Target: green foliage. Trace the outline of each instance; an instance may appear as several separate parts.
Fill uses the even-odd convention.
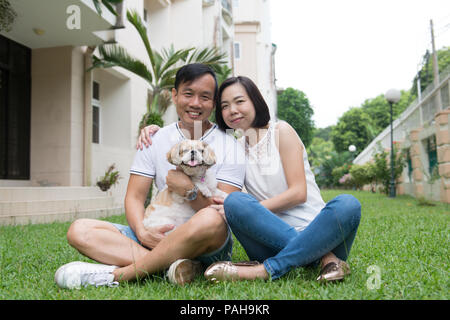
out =
[[[117,16],[117,13],[115,9],[114,10],[114,5],[121,3],[124,0],[92,0],[93,3],[96,9],[98,14],[100,15],[102,14],[102,10],[101,5],[102,4],[113,14]]]
[[[152,124],[159,125],[157,126],[162,127],[164,126],[164,122],[162,118],[161,114],[155,112],[145,113],[139,124],[138,136],[140,134],[140,130],[145,127]]]
[[[343,177],[348,174],[352,165],[348,163],[343,164],[343,165],[333,168],[332,172],[333,182],[333,186],[337,186],[341,184],[348,184],[350,183],[349,179],[345,179],[348,177]],[[340,179],[344,178],[342,181]]]
[[[433,73],[433,64],[432,57],[431,53],[427,50],[423,57],[422,66],[420,70],[413,80],[412,88],[410,89],[411,95],[417,96],[417,81],[420,77],[420,84],[422,93],[426,88],[426,87],[432,83],[434,78]],[[450,47],[444,47],[437,51],[439,71],[441,72],[450,66]]]
[[[331,153],[334,151],[334,147],[331,141],[326,141],[323,139],[318,137],[314,137],[311,144],[307,148],[308,159],[311,167],[315,168],[319,168],[324,161],[329,158]]]
[[[313,137],[316,138],[316,137],[319,138],[323,139],[324,141],[328,141],[332,138],[330,137],[333,126],[327,126],[329,127],[321,128],[315,128],[314,130]]]
[[[351,156],[350,152],[346,151],[347,152],[337,153],[336,151],[332,151],[323,161],[320,166],[315,169],[316,173],[316,181],[319,187],[322,188],[324,187],[329,188],[335,186],[339,186],[339,177],[333,176],[333,169],[347,165],[351,163]]]
[[[368,162],[362,165],[355,164],[350,168],[349,172],[351,176],[352,184],[355,188],[360,189],[366,184],[370,184],[375,181],[376,177],[376,171],[375,166],[372,162]]]
[[[224,81],[231,76],[232,72],[232,69],[227,66],[229,65],[224,64],[222,65],[218,65],[213,68],[216,74],[218,85],[219,86],[221,85],[223,81]],[[211,113],[214,114],[214,113],[215,112]]]
[[[369,116],[363,109],[354,107],[344,113],[339,119],[337,124],[332,128],[331,135],[331,139],[337,152],[343,152],[347,150],[350,145],[355,145],[357,154],[365,148],[375,136],[375,131]]]
[[[119,179],[121,178],[118,171],[113,169],[115,169],[115,164],[112,164],[106,171],[104,176],[100,178],[101,179],[97,181],[97,185],[102,191],[106,191],[116,184],[117,184]]]
[[[380,183],[383,187],[382,191],[387,194],[389,193],[389,189],[391,177],[390,151],[384,150],[374,155],[374,174],[376,183]],[[403,169],[406,165],[406,158],[404,153],[398,150],[394,143],[394,177],[395,181],[399,178],[403,171]]]
[[[12,27],[13,24],[17,16],[17,14],[13,8],[12,7],[9,0],[0,0],[0,32],[3,31],[7,32],[11,31]]]
[[[371,125],[373,129],[373,133],[374,137],[375,137],[390,125],[390,106],[383,94],[382,94],[372,99],[365,100],[361,107],[365,113],[367,113],[370,119]],[[409,91],[401,91],[401,96],[400,101],[392,106],[393,110],[393,120],[395,120],[411,103],[416,96],[411,95]]]
[[[306,148],[309,146],[312,140],[314,125],[312,118],[314,112],[306,95],[302,91],[291,88],[287,88],[277,95],[278,108],[278,118],[287,122],[293,127],[301,139]]]

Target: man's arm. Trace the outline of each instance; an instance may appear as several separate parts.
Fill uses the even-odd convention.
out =
[[[157,228],[146,229],[143,224],[145,209],[144,205],[151,185],[153,180],[152,178],[131,174],[128,184],[127,191],[125,198],[125,211],[128,224],[135,233],[138,239],[148,248],[154,248],[164,236],[164,233],[174,228],[174,226],[165,225]]]

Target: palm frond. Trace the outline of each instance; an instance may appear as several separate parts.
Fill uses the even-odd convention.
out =
[[[185,61],[187,62],[185,63],[201,63],[212,66],[215,65],[221,64],[225,64],[227,63],[226,58],[227,54],[225,53],[221,53],[219,49],[214,47],[211,48],[197,49],[193,51]]]
[[[156,62],[154,53],[152,49],[147,35],[147,31],[142,20],[141,19],[139,15],[135,10],[131,11],[127,10],[127,18],[130,23],[135,27],[139,34],[143,42],[149,57],[154,74],[156,74],[155,69]]]
[[[143,78],[153,87],[153,78],[151,73],[147,66],[142,62],[134,58],[122,47],[118,45],[102,45],[98,48],[102,58],[94,57],[93,62],[93,66],[89,70],[96,68],[109,68],[114,66],[118,66],[123,68]]]
[[[159,71],[160,77],[162,79],[166,77],[174,77],[177,71],[180,67],[174,66],[180,61],[184,61],[189,54],[194,48],[183,49],[177,50],[179,51],[174,51],[173,46],[168,50],[163,48],[162,55],[164,60],[164,64],[161,67]]]

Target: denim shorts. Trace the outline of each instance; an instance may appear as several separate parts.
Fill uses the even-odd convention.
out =
[[[231,231],[228,225],[227,238],[223,245],[215,251],[201,255],[194,259],[195,260],[199,261],[206,267],[217,261],[231,261],[232,255],[233,240],[231,235]],[[132,229],[128,226],[123,225],[114,223],[112,223],[122,234],[133,240],[142,246],[142,243],[138,240],[136,235]]]

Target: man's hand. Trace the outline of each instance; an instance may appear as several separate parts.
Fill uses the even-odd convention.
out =
[[[152,249],[156,247],[159,242],[166,236],[165,233],[175,228],[175,225],[169,224],[165,224],[167,225],[156,226],[158,227],[147,228],[143,227],[139,228],[136,233],[137,237],[145,247]]]
[[[189,176],[187,176],[178,166],[176,170],[169,170],[168,174],[166,178],[166,183],[169,191],[174,192],[182,197],[186,195],[187,191],[191,190],[195,187],[191,180]]]

